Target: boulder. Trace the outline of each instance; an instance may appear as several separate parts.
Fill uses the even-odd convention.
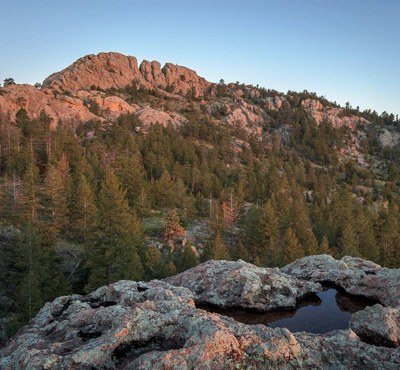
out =
[[[143,282],[121,281],[101,288],[86,296],[75,295],[58,298],[54,301],[46,304],[33,320],[14,337],[0,352],[0,369],[190,369],[264,369],[325,368],[346,369],[350,368],[387,369],[398,369],[400,365],[400,352],[394,349],[378,347],[362,342],[352,330],[338,331],[323,335],[301,333],[293,334],[285,328],[272,329],[262,325],[245,325],[230,318],[198,309],[194,305],[194,293],[183,287],[177,287],[161,281]],[[260,270],[254,274],[264,275]]]
[[[260,268],[241,260],[237,261],[215,261],[211,260],[175,276],[165,279],[169,284],[187,288],[196,294],[195,299],[198,304],[210,304],[225,308],[230,307],[238,307],[262,311],[266,311],[278,308],[295,308],[298,301],[303,297],[321,290],[320,284],[301,280],[281,272],[276,268]]]
[[[400,347],[400,308],[383,307],[380,303],[365,309],[357,312],[352,315],[350,326],[353,331],[364,341],[376,345],[382,345],[390,347]]]
[[[363,296],[374,299],[386,306],[396,307],[400,305],[400,269],[392,269],[384,268],[370,261],[366,261],[359,258],[345,256],[340,260],[336,260],[332,257],[328,255],[319,255],[317,256],[308,256],[298,260],[282,268],[281,271],[292,276],[309,281],[320,282],[329,282],[341,287],[351,294]]]

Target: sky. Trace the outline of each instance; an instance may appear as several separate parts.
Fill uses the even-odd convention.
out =
[[[107,51],[116,51],[142,59],[176,63],[193,69],[210,81],[241,82],[278,90],[313,91],[343,105],[348,101],[354,107],[400,114],[400,0],[225,0],[139,0],[0,0],[1,25],[0,38],[0,81],[12,76],[18,84],[41,82],[50,74],[66,67],[82,56]]]

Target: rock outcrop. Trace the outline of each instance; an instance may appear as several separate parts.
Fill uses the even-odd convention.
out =
[[[323,120],[327,120],[335,127],[349,127],[353,129],[358,125],[364,125],[370,123],[365,119],[351,114],[346,116],[344,109],[329,106],[325,106],[319,101],[315,99],[305,99],[301,104],[304,109],[306,110],[310,117],[314,119],[318,125],[322,123]]]
[[[16,335],[0,353],[0,369],[201,369],[265,369],[324,368],[347,369],[352,368],[381,369],[398,369],[400,365],[400,351],[391,348],[378,347],[365,343],[351,330],[336,331],[323,335],[300,333],[293,334],[285,328],[272,329],[262,325],[246,325],[224,316],[197,309],[194,304],[195,294],[188,289],[159,281],[140,283],[129,281],[122,281],[101,288],[86,296],[75,295],[58,298],[51,303],[47,303],[32,321]],[[268,276],[271,272],[262,273],[262,269],[249,265],[242,267],[258,276]],[[202,265],[204,273],[220,264],[226,270],[226,262]],[[220,278],[220,274],[211,274],[216,279]],[[281,283],[288,283],[290,279],[286,278]]]
[[[215,261],[211,260],[175,276],[165,279],[170,284],[185,287],[196,294],[195,299],[198,304],[212,304],[221,307],[239,307],[252,309],[260,311],[266,311],[279,308],[295,308],[298,301],[302,297],[322,290],[320,284],[297,279],[281,272],[276,268],[260,268],[240,260],[235,262],[231,261]]]
[[[144,129],[148,129],[152,124],[158,124],[164,127],[171,126],[175,128],[181,125],[186,122],[185,118],[175,113],[169,113],[159,110],[154,109],[150,107],[145,107],[137,111],[136,115],[138,119],[142,124]]]
[[[383,268],[375,263],[358,258],[346,256],[340,260],[336,260],[332,257],[328,255],[321,255],[317,256],[309,256],[298,260],[282,268],[281,271],[298,278],[318,282],[327,282],[335,284],[341,287],[351,294],[360,295],[374,299],[387,306],[396,307],[400,306],[400,269],[393,269]]]
[[[377,304],[360,311],[353,313],[350,325],[352,330],[364,341],[376,345],[384,345],[390,347],[396,347],[400,346],[400,308],[383,307],[382,305]]]
[[[27,84],[20,85],[10,85],[0,90],[0,117],[4,120],[9,119],[15,122],[15,116],[19,109],[24,108],[31,118],[37,118],[43,110],[51,119],[54,127],[59,121],[67,122],[78,121],[86,121],[98,118],[97,116],[90,112],[81,99],[65,95],[54,96],[49,90],[45,92]]]
[[[105,90],[113,88],[118,89],[124,88],[134,84],[138,87],[153,89],[159,88],[184,95],[199,96],[204,95],[210,84],[205,79],[198,76],[196,72],[188,68],[168,63],[161,69],[160,63],[153,61],[154,62],[143,61],[139,67],[135,57],[112,52],[95,55],[88,55],[78,60],[68,67],[61,71],[55,73],[50,76],[42,83],[45,88],[65,92],[77,93],[80,90],[93,90],[98,89]]]

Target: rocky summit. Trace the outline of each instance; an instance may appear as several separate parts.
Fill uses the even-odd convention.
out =
[[[210,261],[163,281],[155,280],[148,282],[121,281],[101,288],[85,296],[80,295],[64,296],[46,304],[29,324],[18,332],[0,352],[0,369],[239,369],[283,369],[306,368],[345,369],[398,369],[400,365],[399,334],[399,306],[400,270],[382,268],[374,263],[351,257],[346,257],[338,261],[327,255],[305,257],[281,269],[260,268],[242,261]],[[342,287],[348,292],[375,298],[381,303],[354,314],[351,323],[351,329],[334,331],[323,335],[316,335],[303,332],[293,333],[284,328],[273,329],[263,325],[246,325],[227,317],[200,309],[195,305],[208,303],[222,307],[237,307],[267,311],[273,308],[293,307],[300,298],[321,289],[320,283],[328,281]]]

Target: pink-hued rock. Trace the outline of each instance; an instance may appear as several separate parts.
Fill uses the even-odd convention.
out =
[[[196,72],[188,68],[168,63],[162,69],[159,63],[155,61],[151,62],[143,61],[139,68],[136,57],[130,56],[126,56],[119,53],[111,52],[109,53],[101,53],[97,55],[88,55],[78,60],[66,68],[49,76],[42,84],[46,88],[75,93],[80,90],[90,90],[94,88],[106,90],[112,88],[119,89],[127,87],[134,84],[138,87],[150,89],[160,88],[164,90],[168,87],[175,93],[183,95],[200,96],[204,95],[210,83],[203,78],[199,77]]]
[[[164,127],[171,126],[175,128],[186,122],[185,118],[175,113],[167,113],[163,111],[157,110],[150,107],[146,107],[141,109],[136,112],[136,115],[142,124],[144,129],[148,129],[152,124],[158,124]]]
[[[101,53],[97,55],[88,55],[81,58],[66,68],[59,72],[54,73],[44,80],[43,86],[47,88],[62,91],[76,92],[80,90],[89,90],[93,87],[102,89],[117,88],[121,88],[132,85],[134,83],[141,84],[143,79],[138,67],[137,59],[132,56],[128,56],[118,53]]]
[[[358,125],[365,125],[369,123],[366,119],[353,115],[344,115],[344,109],[340,108],[331,107],[329,106],[325,107],[320,101],[313,99],[305,99],[301,104],[304,109],[306,110],[310,117],[314,119],[318,125],[325,119],[331,123],[333,127],[349,127],[353,129]]]
[[[15,116],[19,109],[24,108],[31,118],[37,118],[43,110],[50,117],[54,127],[59,120],[64,122],[85,121],[97,118],[94,114],[91,113],[81,100],[70,96],[63,95],[55,96],[47,91],[45,92],[27,84],[16,84],[0,89],[0,117],[3,119],[9,119],[15,122]]]

